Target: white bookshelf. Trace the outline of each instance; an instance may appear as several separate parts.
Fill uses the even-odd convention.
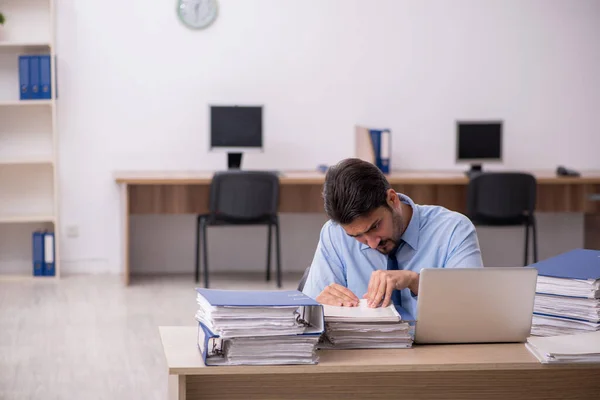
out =
[[[30,278],[37,279],[53,279],[49,277],[33,277],[32,233],[37,230],[52,230],[55,235],[55,278],[60,277],[60,246],[57,163],[56,82],[55,48],[54,43],[55,0],[1,0],[0,11],[4,14],[5,24],[0,26],[0,279]],[[24,54],[51,54],[52,98],[43,100],[19,100],[19,72],[18,57]]]

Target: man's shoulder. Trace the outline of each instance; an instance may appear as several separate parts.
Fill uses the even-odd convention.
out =
[[[436,205],[417,205],[421,220],[421,227],[427,227],[436,229],[441,228],[454,228],[458,226],[462,226],[468,228],[473,225],[470,219],[460,212],[454,211],[442,206]]]

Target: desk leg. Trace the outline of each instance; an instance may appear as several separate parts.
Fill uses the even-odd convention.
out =
[[[186,375],[168,375],[168,400],[186,400]]]
[[[130,232],[129,228],[130,220],[129,185],[125,183],[121,185],[120,195],[121,199],[121,213],[122,235],[121,245],[123,272],[123,279],[126,286],[130,284],[130,273],[129,250]]]

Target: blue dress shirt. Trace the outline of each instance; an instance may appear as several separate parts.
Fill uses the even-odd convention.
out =
[[[416,205],[408,196],[398,193],[400,200],[412,207],[413,213],[410,221],[402,237],[395,255],[398,262],[398,269],[418,272],[423,268],[450,268],[457,267],[470,268],[483,267],[479,244],[475,228],[471,221],[464,215],[439,206],[423,205]],[[314,299],[331,283],[337,283],[350,289],[360,300],[366,292],[371,275],[375,270],[388,270],[388,256],[347,235],[342,227],[331,221],[327,221],[321,229],[320,238],[303,292]],[[401,305],[416,317],[417,298],[408,288],[400,292]]]

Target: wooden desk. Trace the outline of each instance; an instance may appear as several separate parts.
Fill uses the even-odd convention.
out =
[[[117,172],[116,181],[121,187],[121,195],[123,230],[124,283],[129,284],[129,216],[133,214],[200,214],[208,211],[209,189],[213,173],[209,172]],[[600,194],[600,171],[583,173],[581,178],[559,177],[552,171],[533,172],[538,181],[537,212],[575,212],[586,213],[585,246],[591,248],[600,248],[600,202],[592,200],[591,196]],[[452,210],[464,213],[466,205],[466,191],[468,179],[463,172],[403,172],[390,174],[388,179],[396,191],[406,194],[419,204],[432,204],[444,206]],[[324,174],[317,172],[284,172],[280,179],[280,213],[316,213],[323,212],[322,186],[324,182]]]
[[[415,346],[411,349],[371,350],[319,350],[319,365],[275,366],[243,366],[205,367],[197,347],[197,327],[159,327],[168,369],[170,398],[179,400],[212,399],[381,399],[489,399],[596,399],[600,390],[600,364],[543,365],[521,344],[436,345],[426,346]]]

